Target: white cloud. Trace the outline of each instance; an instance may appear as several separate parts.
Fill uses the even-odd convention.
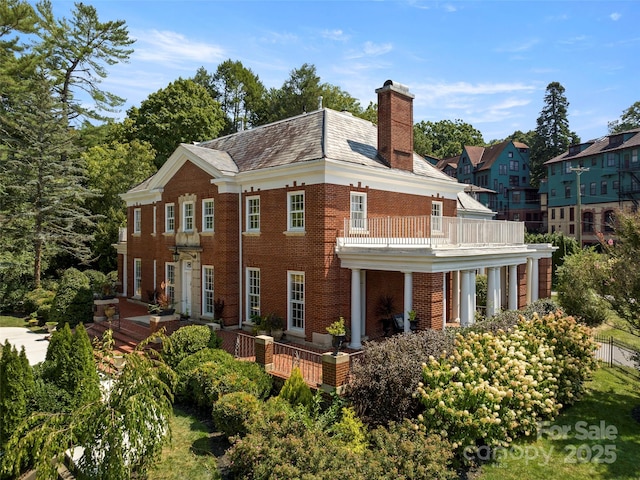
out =
[[[149,30],[151,31],[140,32],[134,35],[137,41],[134,55],[136,60],[152,62],[163,62],[174,64],[179,64],[191,62],[197,62],[204,63],[217,61],[226,58],[225,50],[220,46],[192,40],[182,34],[170,31]]]
[[[501,47],[496,49],[497,52],[517,53],[531,50],[534,46],[540,42],[539,39],[534,38],[522,43],[510,45],[511,46]]]
[[[343,32],[343,31],[339,29],[336,29],[332,30],[323,30],[321,33],[322,37],[326,38],[327,39],[337,41],[347,41],[350,37]]]
[[[443,7],[444,10],[448,12],[452,13],[457,11],[457,7],[452,4],[444,4]]]
[[[614,21],[620,20],[619,19],[623,16],[620,13],[615,12],[611,14],[610,13],[609,18]]]
[[[377,44],[370,41],[366,41],[363,45],[361,50],[353,51],[347,53],[346,56],[347,59],[353,59],[365,57],[374,57],[383,55],[394,49],[391,43]]]
[[[564,40],[560,40],[559,43],[566,45],[573,45],[586,42],[589,38],[589,36],[585,35],[578,35]]]
[[[260,39],[264,42],[272,44],[290,44],[298,42],[298,37],[294,34],[287,32],[278,32],[273,31],[267,32],[266,36],[265,36]]]
[[[466,82],[446,83],[442,83],[419,84],[413,89],[421,95],[415,97],[417,98],[423,97],[431,100],[452,95],[486,95],[503,94],[517,92],[530,92],[537,89],[535,86],[522,83],[483,83],[473,84]]]

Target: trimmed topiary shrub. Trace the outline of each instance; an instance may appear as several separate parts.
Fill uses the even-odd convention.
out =
[[[229,438],[235,435],[243,436],[248,432],[247,424],[260,409],[260,401],[252,394],[245,392],[233,392],[222,396],[213,404],[212,416],[214,424],[218,430],[225,434]]]
[[[179,329],[169,336],[167,341],[163,342],[162,357],[167,364],[173,368],[177,366],[183,359],[203,349],[216,347],[216,336],[207,325],[190,325]]]
[[[438,356],[445,351],[449,352],[453,349],[454,335],[450,330],[443,331],[425,330],[412,335],[397,335],[383,342],[365,343],[363,356],[354,362],[346,389],[346,396],[360,418],[371,425],[386,424],[391,421],[400,421],[405,418],[414,418],[423,408],[418,399],[413,397],[422,373],[422,363],[428,361],[429,355]]]
[[[43,323],[49,321],[49,316],[53,301],[56,293],[53,291],[47,290],[43,288],[38,288],[26,294],[24,301],[24,311],[32,318],[37,318]]]
[[[81,272],[88,278],[92,294],[101,295],[102,293],[103,286],[107,281],[107,276],[103,273],[99,271],[95,270],[86,270]]]
[[[50,312],[50,321],[58,322],[58,329],[67,322],[72,328],[81,323],[87,323],[92,321],[93,311],[93,297],[89,280],[83,273],[74,268],[67,269],[62,278],[58,289],[54,298]]]
[[[309,386],[306,384],[299,368],[295,367],[292,371],[290,377],[285,382],[278,396],[283,399],[288,401],[293,406],[301,405],[307,408],[310,407],[313,399],[313,395]]]

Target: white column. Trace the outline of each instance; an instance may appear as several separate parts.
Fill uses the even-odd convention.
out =
[[[460,278],[460,270],[452,272],[452,321],[460,321],[460,297],[461,293]]]
[[[351,341],[350,348],[357,349],[362,348],[361,341],[361,292],[360,273],[360,269],[352,269],[351,276]]]
[[[460,326],[468,326],[473,324],[475,315],[475,271],[469,270],[465,270],[461,272],[461,290],[460,313]]]
[[[509,284],[508,289],[508,306],[509,310],[518,310],[518,298],[519,294],[518,277],[518,265],[509,265],[508,280]]]
[[[129,296],[128,295],[128,257],[127,253],[123,253],[123,286],[122,295],[125,297]]]
[[[366,271],[360,271],[360,281],[361,303],[361,334],[363,338],[367,335],[366,330]]]
[[[532,296],[532,266],[533,262],[532,258],[527,258],[526,273],[527,290],[526,291],[526,304],[531,303]]]
[[[410,332],[410,323],[408,317],[408,312],[413,309],[412,302],[412,272],[404,272],[404,313],[403,311],[404,319],[404,333]]]
[[[489,267],[487,270],[487,284],[486,317],[489,318],[494,316],[496,312],[497,284],[496,286],[496,267]]]
[[[539,262],[537,258],[532,258],[532,295],[531,302],[538,300],[539,294]]]

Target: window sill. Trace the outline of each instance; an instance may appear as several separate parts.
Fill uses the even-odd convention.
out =
[[[304,236],[306,235],[306,231],[302,230],[288,230],[283,232],[283,234],[286,236]]]
[[[260,231],[246,231],[242,232],[243,237],[244,236],[251,237],[259,237],[261,233]]]
[[[132,237],[141,237],[141,232],[134,232],[133,234],[132,232]]]
[[[175,234],[175,232],[173,231],[169,232],[164,232],[163,235],[166,236],[174,236]]]
[[[201,238],[202,236],[206,237],[210,237],[214,236],[215,231],[204,231],[200,233]]]
[[[305,338],[305,334],[304,330],[294,329],[296,330],[290,329],[284,330],[284,334],[288,336],[300,338],[304,339]]]

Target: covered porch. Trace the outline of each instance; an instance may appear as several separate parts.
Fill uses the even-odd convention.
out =
[[[361,348],[363,340],[376,332],[375,304],[379,295],[389,295],[398,301],[395,309],[404,316],[404,332],[410,332],[409,311],[417,312],[419,329],[431,328],[442,329],[448,322],[457,322],[464,327],[475,322],[476,302],[476,274],[486,272],[488,285],[487,302],[487,316],[492,316],[503,308],[518,309],[533,301],[550,295],[551,256],[555,248],[549,244],[524,244],[524,223],[516,222],[426,216],[422,217],[388,217],[367,219],[363,228],[354,229],[347,219],[344,229],[337,241],[336,251],[342,267],[351,269],[351,348]]]

